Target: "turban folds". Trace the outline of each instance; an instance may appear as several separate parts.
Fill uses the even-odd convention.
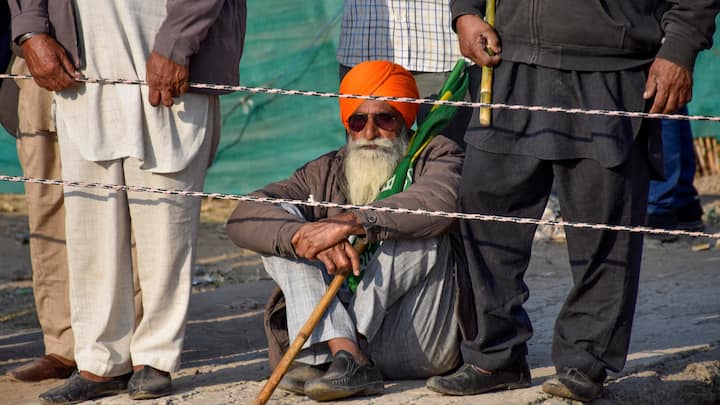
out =
[[[340,94],[368,95],[419,98],[419,92],[414,78],[411,73],[401,66],[387,61],[367,61],[354,66],[345,76],[340,85]],[[417,116],[419,105],[414,103],[388,102],[391,106],[399,112],[402,116],[407,128],[411,127]],[[341,120],[347,130],[347,120],[365,100],[359,99],[339,98]]]

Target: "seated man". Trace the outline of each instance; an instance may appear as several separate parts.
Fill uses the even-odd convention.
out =
[[[352,270],[358,279],[355,293],[348,288],[341,291],[307,341],[295,362],[306,365],[292,368],[279,387],[320,400],[331,400],[356,395],[377,394],[383,392],[383,378],[402,379],[425,378],[452,370],[459,363],[459,351],[454,282],[455,261],[450,241],[450,230],[456,225],[452,219],[405,214],[246,202],[241,202],[230,217],[227,227],[228,234],[237,245],[262,253],[264,266],[285,294],[289,337],[296,335],[326,290],[332,275]],[[377,202],[376,198],[407,150],[409,129],[417,117],[417,104],[342,98],[340,102],[341,117],[350,139],[347,145],[310,162],[298,170],[289,179],[268,185],[252,195],[276,198],[323,201],[416,209],[455,211],[463,151],[445,136],[435,136],[416,159],[411,186]],[[418,92],[413,76],[401,66],[385,61],[371,61],[356,65],[344,78],[340,87],[340,93],[418,98]],[[360,257],[348,240],[353,235],[366,239],[372,247]]]

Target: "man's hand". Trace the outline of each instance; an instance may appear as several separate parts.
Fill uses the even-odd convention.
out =
[[[316,259],[321,261],[327,271],[330,275],[341,274],[351,270],[355,276],[360,276],[360,261],[359,254],[351,244],[347,240],[322,251],[316,255]]]
[[[75,80],[83,77],[76,70],[65,50],[55,39],[46,34],[36,34],[22,43],[23,54],[30,72],[34,80],[39,86],[51,91],[60,91],[71,87],[75,85]]]
[[[291,240],[296,254],[301,257],[311,260],[321,260],[328,268],[328,272],[346,268],[347,263],[352,263],[353,270],[359,270],[359,257],[347,240],[350,235],[360,235],[364,233],[364,229],[360,220],[355,214],[348,212],[315,222],[306,223],[294,234]]]
[[[149,88],[149,101],[152,106],[158,106],[162,100],[163,105],[169,107],[173,105],[173,97],[178,97],[189,90],[189,70],[187,66],[181,65],[153,51],[146,65],[147,70],[146,75]]]
[[[693,86],[692,73],[688,69],[663,58],[657,57],[651,65],[643,97],[645,99],[655,98],[650,113],[660,113],[671,114],[676,112],[680,108],[688,103],[692,97],[692,84]]]
[[[499,38],[495,30],[480,17],[476,15],[466,14],[457,18],[456,23],[456,30],[459,41],[460,49],[462,54],[470,59],[478,65],[485,66],[496,66],[501,60],[498,55],[501,51]],[[489,55],[486,49],[487,47],[495,53],[493,56]]]
[[[318,253],[322,251],[346,241],[350,235],[359,235],[364,233],[364,229],[360,220],[356,215],[350,212],[346,212],[320,221],[306,223],[294,234],[291,240],[295,251],[298,256],[313,260]]]

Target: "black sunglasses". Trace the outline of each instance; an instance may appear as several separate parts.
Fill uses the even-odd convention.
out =
[[[376,114],[352,114],[347,121],[349,129],[355,132],[362,131],[367,124],[369,116],[372,116],[374,121],[375,125],[384,130],[390,131],[395,129],[398,117],[394,114],[390,113],[378,113]]]

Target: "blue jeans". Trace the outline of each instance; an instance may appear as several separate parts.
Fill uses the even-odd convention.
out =
[[[677,210],[698,203],[698,194],[693,184],[696,167],[695,155],[693,145],[691,127],[689,121],[681,120],[662,120],[662,135],[664,162],[665,181],[651,181],[648,200],[648,215],[674,215]],[[687,107],[683,107],[676,113],[681,114],[688,114]]]

